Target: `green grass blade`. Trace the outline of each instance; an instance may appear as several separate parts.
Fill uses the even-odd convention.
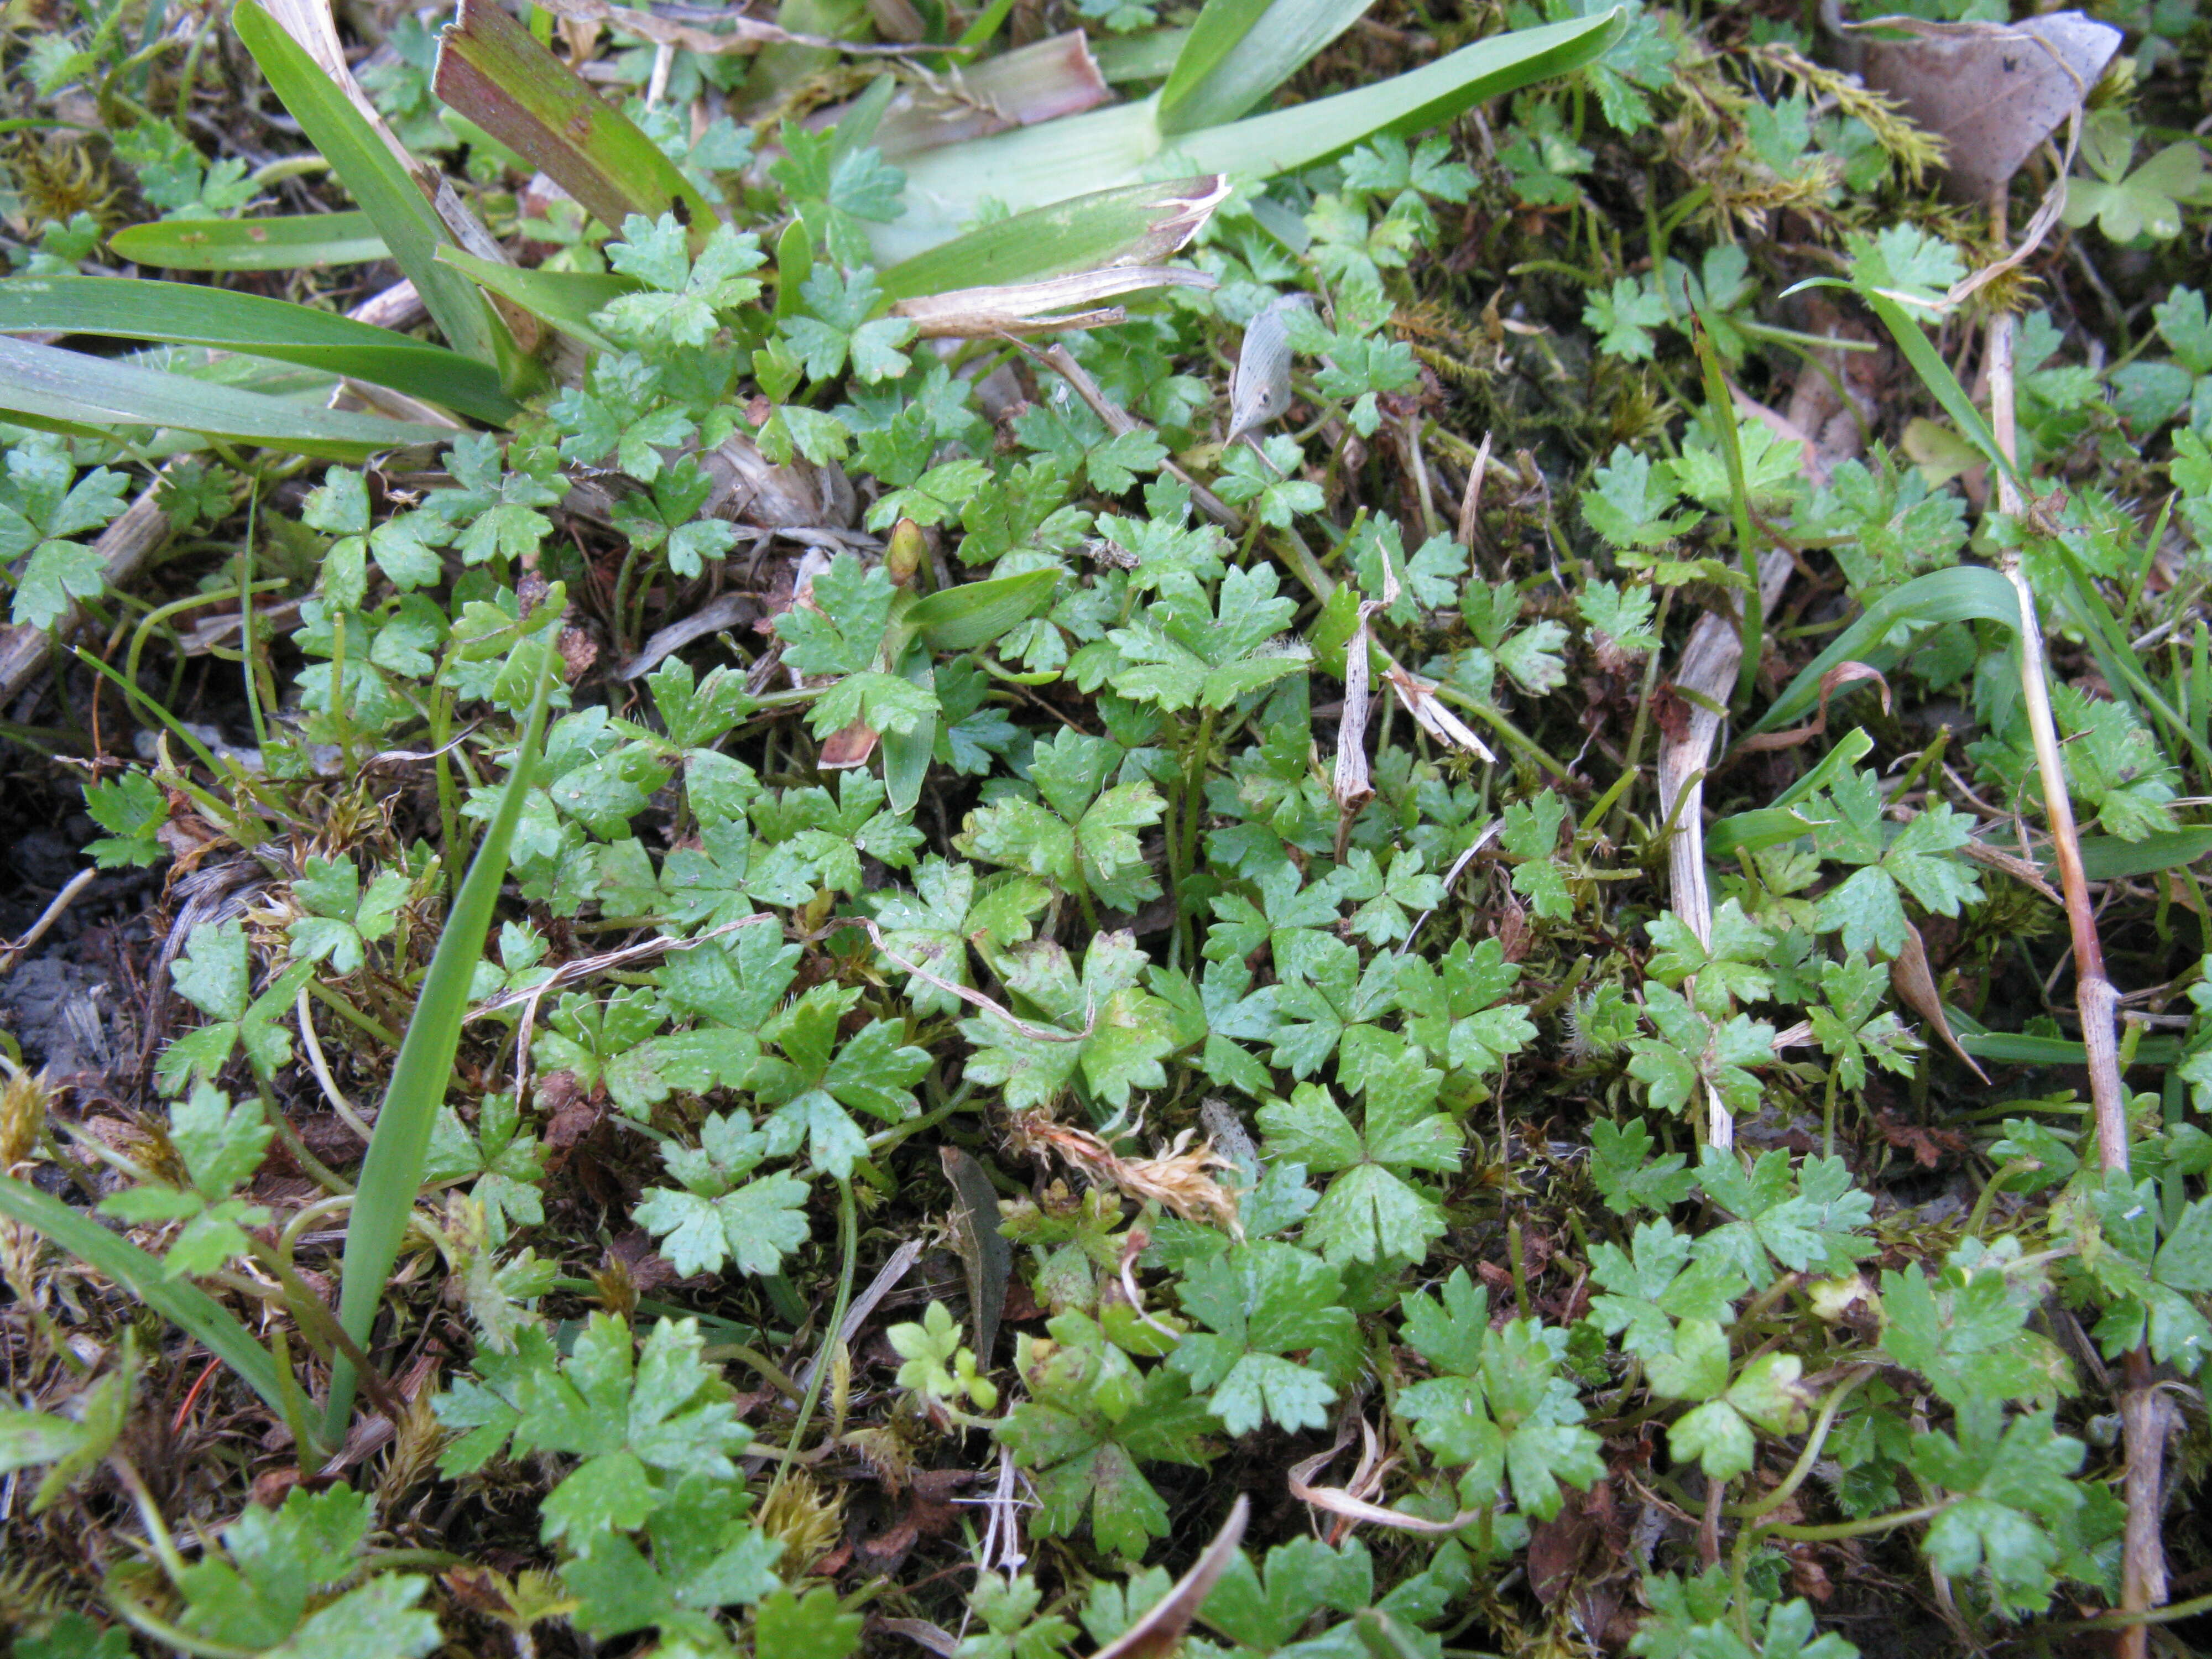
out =
[[[2203,826],[2151,834],[2135,842],[2108,836],[2082,837],[2080,845],[2085,877],[2093,882],[2133,878],[2190,865],[2212,852],[2212,827]],[[2055,871],[2055,865],[2046,864],[2045,868]]]
[[[539,652],[536,690],[510,775],[454,902],[417,996],[360,1173],[345,1241],[339,1310],[340,1326],[366,1351],[374,1316],[419,1192],[432,1128],[451,1079],[472,974],[482,953],[507,866],[510,847],[535,769],[548,701],[553,649],[544,632],[517,648]],[[333,1444],[344,1438],[359,1379],[353,1364],[341,1357],[333,1368],[325,1432]],[[558,588],[543,602],[551,617],[561,614]]]
[[[414,284],[449,344],[465,356],[487,363],[500,363],[508,346],[503,329],[481,293],[459,271],[436,264],[434,250],[455,240],[392,150],[303,47],[254,0],[240,0],[232,15],[237,33],[286,107],[380,232],[393,261]]]
[[[234,1316],[194,1284],[167,1276],[160,1261],[83,1213],[14,1177],[0,1174],[0,1215],[34,1231],[105,1275],[186,1333],[228,1365],[274,1410],[282,1414],[283,1395],[276,1362]]]
[[[377,451],[451,440],[451,429],[362,414],[331,410],[24,341],[0,338],[0,412],[104,429],[122,427],[166,428],[247,442],[318,458],[355,462]]]
[[[918,153],[899,163],[908,176],[907,210],[897,220],[868,228],[878,267],[892,269],[968,233],[986,196],[997,198],[1016,216],[1099,192],[1121,190],[1143,182],[1143,168],[1161,147],[1152,100],[1108,106],[1078,115]]]
[[[994,641],[1046,605],[1058,583],[1059,572],[1045,568],[946,588],[918,599],[905,614],[903,623],[933,650],[969,651]]]
[[[1626,24],[1617,12],[1495,36],[1392,80],[1262,116],[1178,134],[1172,141],[1175,154],[1204,171],[1259,179],[1322,161],[1382,131],[1405,137],[1453,118],[1478,102],[1587,65],[1609,47]],[[900,220],[871,230],[871,240],[883,265],[911,259],[951,240],[969,224],[988,196],[1018,214],[1137,184],[1169,142],[1159,131],[1157,96],[925,152],[907,160],[908,210]]]
[[[1959,566],[1917,577],[1880,599],[1800,673],[1787,690],[1749,729],[1747,736],[1789,724],[1811,708],[1818,699],[1821,677],[1838,664],[1848,660],[1871,660],[1877,647],[1892,629],[1903,623],[1929,624],[1985,619],[2017,629],[2020,616],[2019,601],[2011,586],[2001,574],[1986,567]]]
[[[1740,625],[1740,666],[1730,707],[1741,712],[1747,705],[1757,675],[1763,642],[1764,620],[1757,552],[1734,398],[1711,342],[1709,323],[1700,310],[1693,314],[1692,341],[1707,399],[1707,412],[1719,443],[1729,483],[1731,513],[1740,568],[1744,581]]]
[[[1715,865],[1726,865],[1740,854],[1788,843],[1810,834],[1820,820],[1802,811],[1781,806],[1748,810],[1717,821],[1706,832],[1706,854]]]
[[[1863,727],[1855,728],[1837,741],[1819,763],[1783,791],[1767,807],[1751,810],[1717,820],[1706,832],[1707,855],[1716,863],[1726,863],[1741,853],[1793,841],[1808,833],[1815,820],[1798,805],[1832,784],[1835,778],[1863,760],[1875,747],[1870,735]]]
[[[881,735],[887,800],[893,812],[912,812],[918,803],[933,751],[939,723],[934,711],[920,720],[908,732],[886,732]],[[907,653],[897,671],[902,678],[934,696],[934,667],[927,650],[917,649]]]
[[[1130,36],[1110,37],[1092,42],[1092,52],[1103,77],[1109,85],[1164,78],[1173,71],[1190,31],[1184,28],[1164,28]]]
[[[1895,301],[1860,287],[1855,290],[1889,331],[1911,367],[1960,433],[2017,484],[2024,495],[2033,495],[2010,457],[2002,451],[1987,422],[1917,323]]]
[[[160,221],[127,228],[109,237],[109,246],[118,258],[149,268],[184,270],[228,271],[284,270],[362,264],[389,258],[384,241],[366,213],[349,211],[324,215],[235,220]]]
[[[630,213],[653,218],[672,211],[691,228],[696,244],[719,222],[711,204],[639,128],[536,40],[526,27],[490,0],[463,0],[458,20],[441,36],[434,82],[437,97],[559,183],[586,210],[617,233]]]
[[[2081,1041],[2012,1033],[1960,1031],[1957,1037],[1961,1047],[1977,1058],[2013,1065],[2080,1066],[2086,1063],[2087,1049]],[[2134,1054],[2135,1064],[2153,1066],[2172,1065],[2181,1058],[2181,1042],[2174,1037],[2151,1037],[2140,1042]],[[1956,1011],[1949,1012],[1954,1026],[1959,1020]]]
[[[194,284],[89,276],[18,278],[0,288],[0,332],[53,331],[195,345],[267,357],[362,380],[435,403],[490,424],[505,424],[520,408],[503,391],[491,366],[396,332],[275,299]]]
[[[1856,727],[1841,738],[1814,767],[1784,789],[1771,805],[1777,808],[1787,808],[1825,788],[1843,771],[1856,766],[1874,748],[1874,741],[1863,727]]]
[[[2142,668],[2127,632],[2104,599],[2093,577],[2062,538],[2041,538],[2040,545],[2062,565],[2067,574],[2067,589],[2062,596],[2062,612],[2079,627],[2087,645],[2117,698],[2141,713],[2146,708],[2193,750],[2200,765],[2212,767],[2212,752],[2186,718],[2168,701]]]
[[[523,307],[546,324],[589,346],[610,350],[615,348],[589,321],[592,314],[617,298],[642,288],[637,279],[617,273],[550,271],[498,264],[449,246],[439,249],[438,262],[458,269],[484,288]]]
[[[1349,27],[1368,9],[1373,0],[1206,0],[1158,97],[1158,123],[1162,133],[1171,136],[1237,120],[1259,106],[1285,82]]]
[[[1096,192],[986,225],[880,273],[879,285],[895,301],[967,289],[1031,283],[1110,265],[1152,265],[1162,263],[1186,245],[1226,194],[1225,182],[1214,175],[1202,175]]]
[[[1176,151],[1206,170],[1249,177],[1265,177],[1310,166],[1328,159],[1382,132],[1407,137],[1449,120],[1487,100],[1586,66],[1609,48],[1627,24],[1619,9],[1598,16],[1501,34],[1461,49],[1429,65],[1379,83],[1232,124],[1179,133],[1174,141]]]
[[[1158,94],[1159,123],[1163,132],[1231,121],[1248,112],[1258,99],[1200,120],[1183,122],[1181,128],[1170,123],[1189,110],[1194,98],[1267,12],[1272,0],[1206,0],[1188,33]],[[1220,102],[1218,93],[1212,102]]]

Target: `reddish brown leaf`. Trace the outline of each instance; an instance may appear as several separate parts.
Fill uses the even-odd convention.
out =
[[[1985,1084],[1990,1080],[1977,1062],[1961,1047],[1950,1030],[1920,933],[1909,921],[1906,925],[1905,945],[1898,958],[1891,964],[1893,985],[1899,997],[1927,1022],[1948,1048]]]

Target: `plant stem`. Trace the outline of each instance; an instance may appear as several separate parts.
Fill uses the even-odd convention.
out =
[[[440,816],[446,892],[449,906],[458,893],[467,860],[467,849],[463,844],[457,792],[448,750],[452,736],[453,699],[450,691],[442,682],[442,665],[429,690],[430,737]]]
[[[126,1623],[158,1643],[198,1659],[255,1659],[259,1650],[227,1645],[190,1636],[162,1620],[124,1594],[111,1581],[104,1590],[110,1605]]]
[[[1757,545],[1754,540],[1747,488],[1733,397],[1702,316],[1693,313],[1692,342],[1701,368],[1710,416],[1727,471],[1737,555],[1745,585],[1739,628],[1741,655],[1731,707],[1741,710],[1755,682],[1763,644],[1764,619]]]
[[[857,1264],[857,1212],[849,1179],[839,1179],[838,1184],[841,1263],[838,1288],[831,1315],[787,1445],[794,1457],[799,1452],[834,1351],[842,1340],[842,1327],[851,1299]],[[763,1510],[773,1503],[792,1466],[788,1460],[781,1466],[763,1506]]]
[[[249,717],[257,745],[264,756],[264,767],[270,763],[268,728],[264,714],[258,673],[260,659],[256,641],[252,601],[255,581],[255,544],[258,529],[258,511],[260,491],[258,476],[247,495],[247,520],[240,547],[241,569],[238,588],[243,677]]]
[[[2033,1159],[2022,1158],[2008,1162],[1995,1171],[1984,1183],[1968,1217],[1964,1231],[1966,1237],[1979,1237],[1982,1226],[1992,1201],[2002,1182],[2015,1175],[2027,1172],[2037,1166]]]
[[[1957,1500],[1947,1500],[1858,1521],[1818,1526],[1778,1526],[1765,1529],[1776,1536],[1795,1541],[1832,1541],[1875,1534],[1936,1516]]]
[[[340,994],[316,980],[310,979],[304,988],[326,1007],[386,1048],[396,1048],[401,1044],[399,1036],[370,1016],[357,1009]]]
[[[1782,1483],[1758,1501],[1729,1508],[1729,1514],[1747,1522],[1759,1521],[1791,1498],[1811,1472],[1839,1410],[1850,1394],[1876,1372],[1878,1367],[1869,1364],[1856,1368],[1830,1391],[1809,1432],[1803,1450]]]
[[[1204,811],[1203,791],[1207,764],[1212,746],[1218,711],[1210,708],[1203,713],[1198,730],[1185,757],[1181,802],[1182,816],[1178,844],[1173,857],[1174,898],[1176,914],[1175,936],[1179,963],[1194,959],[1188,945],[1191,922],[1184,905],[1184,885],[1195,864]]]
[[[333,1196],[350,1195],[355,1188],[308,1151],[276,1100],[267,1082],[257,1074],[256,1079],[265,1116],[281,1143],[303,1173]]]
[[[2019,639],[2024,708],[2030,728],[2075,961],[2076,993],[2101,1168],[2124,1175],[2130,1165],[2126,1097],[2122,1085],[2116,1031],[2118,994],[2106,977],[2050,698],[2044,643],[2034,594],[2016,550],[2008,550],[2002,565],[2020,603]],[[2165,1599],[2166,1570],[2160,1534],[2162,1404],[2151,1388],[2149,1354],[2141,1345],[2126,1357],[2120,1413],[2126,1458],[2122,1603],[2127,1613],[2142,1613]],[[1988,350],[1992,429],[2002,456],[2012,462],[2018,453],[2014,401],[2014,319],[2008,312],[1991,322]],[[2025,505],[2010,467],[2000,467],[1997,483],[1999,511],[2019,520]],[[2147,1627],[2136,1624],[2125,1632],[2117,1649],[2121,1659],[2143,1659],[2148,1649]]]
[[[2049,694],[2048,674],[2035,594],[2016,552],[2008,552],[2002,564],[2021,605],[2018,629],[2024,709],[2030,729],[2075,959],[2077,1008],[2081,1024],[2102,1167],[2125,1171],[2129,1164],[2124,1096],[2119,1074],[2116,1028],[2117,994],[2106,978]],[[2008,459],[2017,451],[2013,401],[2014,326],[2008,314],[1991,324],[1989,351],[1993,432]],[[1998,470],[1999,511],[2017,518],[2024,508],[2020,490],[2005,470]]]
[[[1624,753],[1624,774],[1632,775],[1638,770],[1642,747],[1649,728],[1650,711],[1655,693],[1663,651],[1664,632],[1676,590],[1670,586],[1662,589],[1652,632],[1657,642],[1648,655],[1643,684],[1637,702],[1628,744]],[[1626,811],[1625,792],[1616,803],[1613,814],[1617,830],[1619,816]]]
[[[2142,1612],[2117,1613],[2067,1623],[2053,1627],[2053,1633],[2070,1633],[2172,1623],[2212,1613],[2212,1594]]]
[[[173,1581],[179,1581],[187,1568],[149,1489],[131,1460],[118,1454],[112,1454],[108,1460],[111,1470],[129,1493],[147,1530],[149,1544]]]

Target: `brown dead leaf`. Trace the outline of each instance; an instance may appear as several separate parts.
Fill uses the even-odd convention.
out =
[[[454,1601],[468,1611],[493,1619],[506,1619],[513,1611],[502,1579],[485,1568],[471,1565],[465,1565],[448,1570],[441,1577]]]
[[[1790,1563],[1790,1585],[1799,1595],[1816,1602],[1825,1604],[1833,1594],[1833,1588],[1827,1572],[1810,1550],[1792,1553]]]
[[[652,1237],[637,1228],[614,1237],[604,1255],[603,1267],[611,1267],[618,1263],[626,1271],[632,1287],[639,1294],[648,1294],[679,1281],[680,1277],[671,1262],[653,1250]]]
[[[1948,1048],[1986,1085],[1990,1079],[1973,1058],[1965,1051],[1951,1031],[1918,929],[1907,921],[1904,949],[1891,965],[1893,986],[1901,999],[1924,1019]]]
[[[879,734],[863,720],[856,720],[824,739],[817,757],[817,767],[823,770],[848,769],[866,764],[878,744]]]
[[[155,830],[155,838],[175,860],[174,874],[186,873],[197,868],[213,851],[229,844],[229,837],[195,814],[179,811],[173,796],[170,807],[173,816]]]
[[[2197,894],[2191,884],[2175,872],[2160,872],[2169,902],[2201,916],[2202,910]]]
[[[1832,667],[1822,675],[1819,686],[1819,702],[1814,719],[1806,725],[1785,731],[1759,734],[1745,739],[1737,745],[1738,752],[1756,752],[1794,746],[1825,733],[1828,700],[1839,686],[1871,679],[1878,685],[1884,714],[1889,714],[1892,705],[1890,688],[1881,672],[1864,663],[1849,659]]]
[[[1012,1249],[1000,1233],[996,1191],[980,1163],[966,1151],[948,1144],[940,1146],[940,1163],[956,1200],[949,1218],[956,1246],[963,1263],[975,1332],[975,1352],[985,1370],[989,1368],[1012,1273]]]
[[[559,648],[563,667],[563,679],[569,684],[576,683],[596,663],[599,650],[597,641],[584,629],[565,625],[560,637]]]
[[[1112,94],[1082,30],[1071,30],[947,72],[933,73],[917,62],[912,65],[913,81],[902,85],[877,123],[873,143],[885,160],[896,161],[901,156],[1081,112],[1110,100]],[[808,123],[819,130],[835,126],[852,106],[848,105],[821,112]],[[908,6],[911,22],[921,22]]]
[[[1533,943],[1532,930],[1528,927],[1526,908],[1509,896],[1503,903],[1498,917],[1496,933],[1504,959],[1507,963],[1517,963],[1525,958]]]
[[[605,1115],[605,1103],[594,1103],[580,1088],[572,1073],[557,1072],[540,1079],[537,1093],[538,1104],[550,1114],[544,1135],[548,1146],[556,1151],[568,1151],[587,1138]]]
[[[2122,43],[2121,31],[2076,11],[2038,15],[2012,25],[1987,22],[1937,23],[1905,16],[1873,20],[1849,30],[1864,47],[1861,72],[1868,85],[1898,100],[1911,120],[1946,140],[1946,190],[1956,200],[1980,204],[2008,183],[2039,144],[2075,112]]]
[[[301,1473],[296,1466],[289,1464],[263,1471],[254,1478],[251,1489],[252,1501],[265,1509],[276,1510],[282,1507],[291,1492],[301,1480]]]
[[[1961,1155],[1972,1148],[1969,1139],[1958,1132],[1924,1127],[1905,1121],[1887,1112],[1877,1113],[1876,1122],[1885,1139],[1891,1146],[1911,1152],[1916,1163],[1924,1169],[1936,1169],[1947,1153]]]
[[[764,45],[797,45],[821,50],[877,54],[907,51],[900,43],[863,45],[793,32],[731,11],[716,20],[724,26],[720,31],[685,26],[648,11],[616,6],[601,0],[550,0],[545,9],[558,19],[586,23],[605,23],[659,45],[706,55],[750,53]]]
[[[1539,1523],[1530,1534],[1527,1566],[1529,1586],[1547,1607],[1553,1606],[1570,1588],[1600,1529],[1595,1518],[1585,1513],[1579,1494],[1570,1497],[1554,1518]]]
[[[1115,1640],[1097,1650],[1092,1659],[1164,1659],[1180,1647],[1196,1613],[1235,1557],[1249,1520],[1249,1499],[1240,1493],[1219,1533],[1193,1566],[1161,1600]]]

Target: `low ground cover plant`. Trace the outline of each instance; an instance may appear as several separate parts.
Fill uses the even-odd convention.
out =
[[[0,547],[12,872],[0,957],[0,1627],[22,1655],[877,1654],[1805,1656],[2193,1650],[2208,1626],[2202,1361],[2212,1338],[2212,946],[2199,864],[2212,850],[2212,371],[2201,21],[2185,6],[2117,5],[2048,34],[1944,0],[1872,36],[1788,7],[1000,4],[787,0],[773,20],[592,6],[219,9],[94,0],[1,13]],[[1924,98],[1923,52],[1964,87],[2009,52],[2056,76],[2044,127],[2015,148]]]

